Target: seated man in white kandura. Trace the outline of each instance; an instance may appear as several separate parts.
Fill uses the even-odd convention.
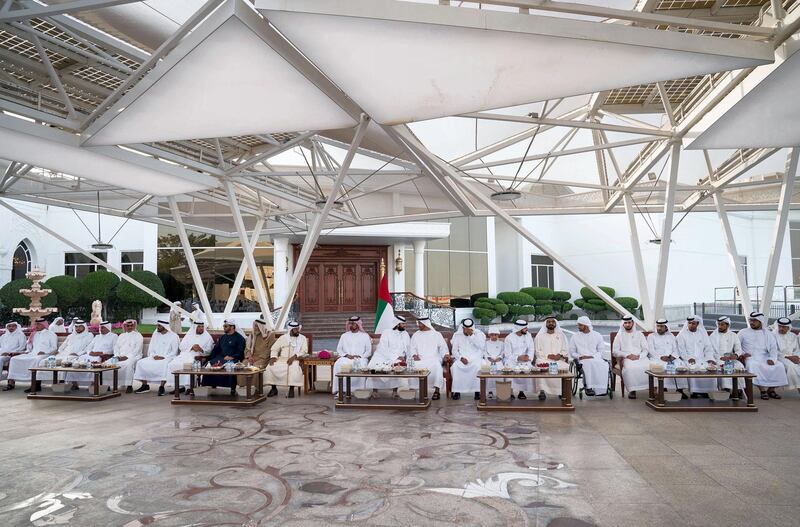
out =
[[[410,345],[410,337],[406,329],[406,318],[395,314],[395,324],[392,329],[383,331],[376,349],[369,362],[368,367],[373,369],[380,365],[388,365],[392,366],[407,362],[407,356]],[[366,386],[373,389],[373,393],[380,389],[391,389],[395,395],[398,388],[404,388],[408,386],[407,380],[403,378],[383,378],[368,379]]]
[[[647,341],[645,337],[636,327],[632,316],[624,316],[621,320],[620,327],[614,339],[612,347],[612,355],[622,362],[622,377],[630,399],[636,399],[636,391],[648,389],[649,385],[646,372],[649,368],[650,361],[648,351]]]
[[[797,335],[792,332],[791,319],[784,317],[778,319],[775,323],[772,329],[778,343],[778,354],[786,369],[788,384],[788,388],[800,390],[800,341]]]
[[[744,365],[738,360],[741,353],[741,347],[739,339],[736,333],[730,330],[730,318],[724,315],[717,318],[717,328],[709,337],[713,352],[715,363],[721,367],[728,361],[733,361],[735,370],[744,370]],[[731,392],[732,388],[732,378],[723,378],[718,380],[718,386],[723,390]]]
[[[487,339],[483,358],[488,364],[492,372],[502,369],[504,363],[505,355],[504,343],[500,338],[501,333],[498,325],[490,325],[487,331],[488,341]],[[487,398],[493,399],[496,386],[496,379],[487,379],[486,384],[486,389],[488,393]]]
[[[504,341],[504,352],[505,356],[504,361],[507,366],[514,367],[521,365],[527,366],[531,366],[535,353],[533,339],[528,330],[528,324],[526,320],[519,319],[514,322],[515,330],[507,335]],[[522,400],[527,399],[525,391],[534,392],[537,383],[532,379],[526,379],[512,378],[512,390],[517,392],[517,397]]]
[[[111,322],[106,321],[102,321],[99,328],[99,333],[95,335],[87,352],[79,357],[78,360],[84,362],[102,362],[104,357],[113,355],[114,346],[118,337],[112,330]],[[72,389],[77,391],[79,382],[89,386],[93,381],[94,375],[90,373],[68,373],[64,379],[68,382],[72,382]]]
[[[602,335],[594,330],[590,319],[585,316],[580,316],[577,321],[578,332],[572,336],[568,348],[570,356],[580,364],[583,370],[585,391],[588,396],[593,396],[599,392],[605,393],[608,391],[609,373],[610,367],[607,361],[603,358],[604,346]]]
[[[169,373],[170,361],[177,355],[180,342],[179,336],[170,329],[169,320],[157,320],[156,330],[152,335],[148,349],[148,356],[138,361],[135,371],[134,378],[141,382],[141,387],[134,392],[138,394],[150,392],[149,382],[159,382],[158,397],[166,394],[165,386]]]
[[[306,337],[300,333],[302,326],[296,321],[291,321],[287,326],[289,331],[278,338],[273,345],[270,352],[270,357],[264,374],[265,382],[272,387],[266,396],[271,397],[278,395],[277,386],[288,386],[287,398],[294,398],[294,388],[299,389],[303,386],[304,378],[299,359],[304,356],[308,355],[308,342]]]
[[[137,329],[137,321],[133,319],[124,320],[123,327],[123,332],[117,339],[114,348],[114,356],[117,360],[119,369],[118,374],[118,383],[121,390],[124,386],[128,394],[133,392],[132,384],[133,384],[136,363],[142,358],[144,338]]]
[[[781,399],[780,395],[775,392],[774,388],[788,385],[788,381],[785,367],[778,357],[778,345],[774,336],[766,327],[766,318],[761,312],[752,312],[748,317],[749,327],[740,330],[738,334],[742,349],[742,357],[745,361],[747,370],[757,376],[754,382],[761,392],[761,399],[766,400],[770,398]]]
[[[699,316],[689,315],[686,319],[681,330],[676,338],[679,353],[682,359],[690,368],[705,369],[711,364],[715,364],[713,349],[706,330]],[[717,389],[717,379],[690,378],[689,383],[691,398],[708,397],[708,393]]]
[[[659,363],[665,370],[668,364],[674,364],[676,367],[685,365],[680,357],[678,350],[676,338],[670,330],[667,319],[658,319],[656,322],[656,331],[647,336],[649,360],[653,362]],[[688,381],[684,378],[673,378],[664,380],[665,391],[669,391],[669,389],[675,389],[682,394],[682,399],[688,399],[688,395],[683,391],[688,388]]]
[[[569,369],[568,340],[555,317],[550,316],[545,319],[545,324],[537,333],[534,339],[535,357],[534,363],[538,364],[556,362],[560,371]],[[561,389],[561,379],[548,379],[542,378],[537,381],[540,389],[539,400],[546,400],[547,394],[562,396]]]
[[[94,337],[83,320],[76,320],[73,328],[73,332],[69,334],[59,347],[55,356],[57,360],[69,360],[75,362],[81,360],[88,361],[88,354],[91,350]],[[51,378],[49,372],[39,372],[37,375],[37,385],[40,385],[41,381]],[[75,374],[67,374],[60,378],[60,382],[67,380],[73,380]],[[43,367],[47,358],[43,358],[38,364]],[[73,384],[73,389],[78,390],[77,384]]]
[[[486,345],[486,337],[484,333],[474,327],[474,320],[467,318],[461,321],[461,326],[453,336],[451,342],[452,363],[450,369],[452,380],[452,399],[456,400],[460,399],[462,393],[474,392],[474,400],[480,399],[480,383],[477,376],[480,370]]]
[[[27,340],[27,352],[10,358],[8,370],[8,382],[3,391],[13,390],[15,386],[15,381],[29,381],[31,377],[30,368],[38,365],[49,356],[56,354],[58,347],[57,335],[48,329],[48,323],[43,317],[35,321],[33,330]],[[38,392],[40,381],[36,381]],[[28,388],[25,392],[30,392],[32,388]]]
[[[215,343],[213,338],[206,329],[204,321],[196,321],[192,323],[193,328],[186,332],[179,345],[179,353],[170,361],[169,368],[170,375],[176,371],[184,369],[187,364],[192,364],[197,360],[202,361],[210,355]],[[180,394],[189,389],[189,396],[194,392],[190,385],[190,375],[180,375],[179,380],[180,386],[174,386],[172,393],[174,396],[176,389]]]
[[[358,316],[353,316],[348,319],[346,327],[346,332],[341,335],[338,342],[336,351],[338,356],[333,368],[333,380],[332,391],[333,395],[338,394],[338,374],[341,370],[343,366],[347,365],[352,369],[362,362],[366,364],[372,352],[372,343],[369,334],[364,330],[362,319]],[[356,377],[351,379],[351,390],[365,388],[365,378]]]
[[[27,346],[27,339],[21,327],[16,322],[12,321],[5,324],[5,331],[0,338],[0,373],[13,356],[25,353]]]
[[[418,318],[418,331],[411,337],[410,346],[410,354],[414,360],[414,364],[417,369],[427,369],[431,372],[428,377],[428,385],[434,387],[434,393],[431,400],[440,400],[440,390],[444,388],[444,380],[442,362],[448,353],[448,347],[442,335],[434,329],[429,317]]]

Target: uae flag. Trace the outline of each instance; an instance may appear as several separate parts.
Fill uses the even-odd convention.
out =
[[[384,273],[379,286],[378,299],[375,320],[375,326],[374,333],[381,334],[384,330],[393,328],[395,324],[394,313],[388,287],[387,273]]]

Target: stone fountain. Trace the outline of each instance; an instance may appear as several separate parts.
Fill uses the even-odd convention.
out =
[[[49,289],[42,289],[40,283],[46,275],[42,271],[37,268],[33,268],[30,272],[26,273],[26,277],[32,281],[32,286],[28,289],[20,289],[20,293],[30,299],[30,306],[27,308],[13,308],[13,312],[29,318],[30,322],[29,327],[33,327],[36,320],[58,311],[58,309],[53,307],[48,308],[42,307],[41,299],[49,294],[53,291]]]

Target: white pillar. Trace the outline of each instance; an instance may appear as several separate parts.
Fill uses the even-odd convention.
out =
[[[424,260],[426,241],[424,240],[414,240],[413,242],[415,261],[415,275],[414,294],[423,298],[425,297],[425,277]]]
[[[286,237],[274,237],[272,241],[274,254],[273,259],[273,269],[274,307],[281,307],[285,304],[288,285],[289,249],[289,239]]]
[[[495,228],[495,217],[487,217],[486,220],[487,260],[487,291],[489,297],[496,297],[498,292],[497,287],[496,235]]]

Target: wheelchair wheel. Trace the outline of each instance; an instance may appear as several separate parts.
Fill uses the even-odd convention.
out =
[[[612,401],[614,397],[614,393],[613,390],[609,390],[608,393],[608,394],[609,397]]]

